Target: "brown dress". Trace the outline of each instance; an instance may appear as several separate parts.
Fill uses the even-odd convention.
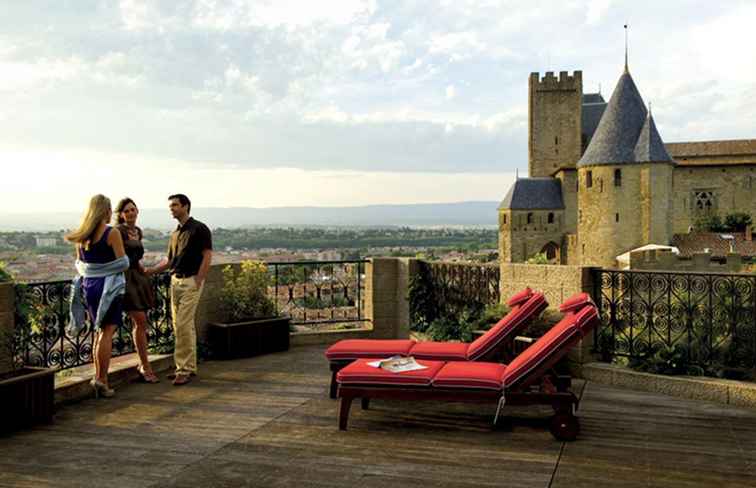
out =
[[[126,289],[123,304],[124,311],[147,311],[155,306],[155,300],[154,293],[150,279],[140,270],[139,263],[144,255],[144,248],[142,242],[142,231],[137,226],[138,238],[134,239],[129,236],[128,228],[124,225],[119,225],[118,228],[123,238],[125,252],[130,261],[130,265],[129,269],[125,271],[126,283]]]

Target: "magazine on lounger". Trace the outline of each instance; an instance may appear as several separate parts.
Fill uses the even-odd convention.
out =
[[[395,373],[403,372],[426,369],[427,367],[416,362],[415,357],[392,356],[391,358],[375,361],[368,363],[371,366],[389,371]]]

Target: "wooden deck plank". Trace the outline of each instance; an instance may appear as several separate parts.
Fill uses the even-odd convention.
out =
[[[92,486],[98,484],[114,487],[210,486],[301,487],[407,486],[438,487],[575,487],[588,486],[741,487],[756,486],[753,473],[756,467],[756,411],[588,384],[580,408],[582,432],[577,442],[562,444],[553,439],[547,429],[548,408],[507,409],[513,428],[495,430],[490,427],[495,406],[453,403],[374,401],[367,412],[354,405],[348,432],[336,428],[336,403],[326,397],[330,374],[320,347],[307,347],[251,359],[201,364],[200,377],[185,387],[175,388],[166,380],[157,385],[134,384],[120,389],[113,400],[90,400],[59,409],[53,424],[0,438],[0,487]]]

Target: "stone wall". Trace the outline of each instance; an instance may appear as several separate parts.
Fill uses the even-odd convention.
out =
[[[499,214],[499,254],[501,262],[523,262],[530,258],[534,255],[541,252],[547,243],[552,242],[561,248],[565,215],[563,210],[516,210],[500,209]],[[550,213],[553,217],[553,222],[549,224],[548,219]],[[528,223],[528,214],[531,214],[531,223]]]
[[[372,258],[365,266],[365,278],[364,315],[368,324],[372,326],[369,330],[355,330],[303,332],[292,334],[291,345],[322,344],[329,344],[345,338],[409,338],[409,310],[407,291],[411,274],[415,272],[417,265],[417,260],[404,258]],[[198,307],[196,320],[199,340],[206,340],[207,324],[222,319],[219,299],[223,285],[222,269],[226,266],[238,268],[239,264],[224,264],[211,266]]]
[[[528,142],[529,156],[529,177],[550,176],[560,167],[573,167],[580,157],[582,149],[581,119],[582,113],[582,71],[575,71],[571,77],[566,71],[562,71],[557,78],[553,72],[546,72],[542,79],[538,73],[531,73],[529,80],[529,138]]]
[[[577,208],[578,203],[577,198],[577,193],[578,173],[576,169],[565,169],[558,172],[556,176],[561,182],[562,197],[565,206],[564,215],[564,232],[573,234],[577,233]]]
[[[515,263],[500,263],[500,285],[501,299],[503,303],[510,297],[527,286],[544,293],[550,306],[545,314],[545,320],[552,324],[559,320],[561,315],[558,311],[559,305],[568,297],[579,292],[593,293],[593,286],[591,268],[582,266],[556,265],[535,265]],[[573,349],[568,357],[574,368],[574,372],[579,372],[579,365],[593,360],[590,351],[592,344],[592,334],[582,340],[579,346]]]
[[[722,217],[729,213],[738,212],[746,212],[756,219],[756,168],[756,164],[748,166],[696,167],[677,166],[673,174],[673,204],[672,232],[677,234],[688,232],[689,227],[694,224],[697,212],[695,203],[694,192],[700,190],[712,190],[715,195],[715,207],[713,211]]]
[[[580,264],[615,268],[617,255],[649,243],[668,244],[671,238],[669,234],[671,186],[670,182],[672,175],[671,164],[644,164],[606,165],[579,168],[579,191],[578,232]],[[621,170],[621,185],[615,187],[614,170]],[[588,187],[589,178],[593,183]]]
[[[9,342],[10,338],[15,326],[14,322],[15,298],[14,285],[11,283],[0,283],[0,375],[7,372],[12,369],[11,350]]]
[[[745,271],[745,265],[741,255],[733,253],[727,255],[724,263],[712,260],[711,253],[697,253],[691,259],[681,258],[674,254],[669,249],[660,249],[656,250],[636,251],[630,253],[630,270],[661,270],[699,272],[711,272],[734,273]]]

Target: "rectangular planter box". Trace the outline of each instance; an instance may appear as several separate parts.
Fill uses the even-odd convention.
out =
[[[272,352],[285,351],[289,349],[289,331],[290,317],[274,317],[270,318],[234,323],[209,323],[207,333],[213,356],[222,359],[249,357]]]
[[[10,377],[0,380],[0,433],[4,434],[40,423],[51,423],[54,410],[54,377],[57,370],[50,368],[44,368],[24,367],[17,371],[10,373]]]

